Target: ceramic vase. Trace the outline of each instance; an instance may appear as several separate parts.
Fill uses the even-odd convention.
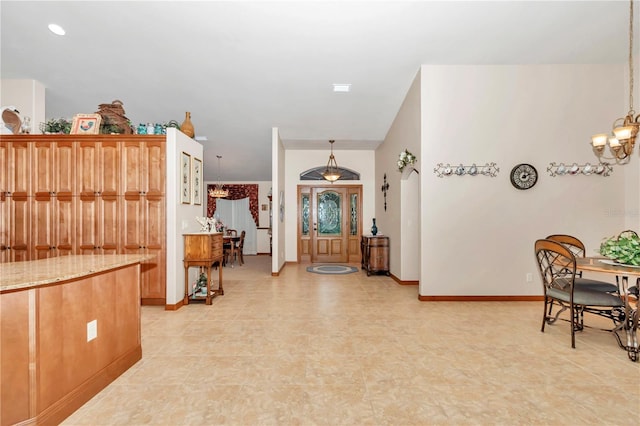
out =
[[[375,237],[376,233],[377,235],[378,229],[376,225],[376,220],[377,219],[373,218],[373,224],[371,228],[371,232]]]
[[[190,112],[186,112],[185,121],[181,124],[180,129],[184,134],[191,138],[193,138],[195,134],[193,125],[190,118]]]

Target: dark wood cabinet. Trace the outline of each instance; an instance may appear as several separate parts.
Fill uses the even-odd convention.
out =
[[[362,270],[366,270],[368,276],[372,273],[384,273],[388,276],[390,275],[389,266],[389,238],[386,236],[370,236],[362,236],[361,241],[361,247],[362,259],[361,264]]]

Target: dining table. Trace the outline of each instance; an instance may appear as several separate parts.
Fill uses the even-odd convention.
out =
[[[227,243],[230,248],[230,266],[233,267],[235,258],[236,258],[237,243],[239,242],[241,237],[236,235],[224,235],[223,238],[224,247],[227,247]]]
[[[618,263],[610,259],[601,257],[585,257],[576,259],[576,269],[582,271],[586,271],[611,274],[621,278],[618,281],[621,287],[619,288],[620,294],[624,301],[624,310],[618,318],[618,323],[612,331],[617,339],[619,346],[627,351],[630,360],[636,362],[640,354],[637,332],[640,313],[638,307],[638,295],[631,294],[629,290],[629,277],[636,281],[640,275],[640,267]],[[619,337],[621,333],[624,337]]]

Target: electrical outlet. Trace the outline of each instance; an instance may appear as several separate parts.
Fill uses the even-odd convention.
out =
[[[526,276],[526,282],[533,282],[533,274],[531,273],[527,273]]]
[[[97,338],[97,320],[94,320],[87,323],[87,342],[88,342],[96,338]]]

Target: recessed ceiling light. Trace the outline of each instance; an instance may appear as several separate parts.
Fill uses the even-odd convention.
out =
[[[48,27],[50,31],[57,35],[61,35],[59,36],[65,35],[66,32],[65,31],[62,27],[56,24],[49,24]]]
[[[350,92],[351,84],[335,84],[334,82],[333,87],[333,91],[336,92]]]

